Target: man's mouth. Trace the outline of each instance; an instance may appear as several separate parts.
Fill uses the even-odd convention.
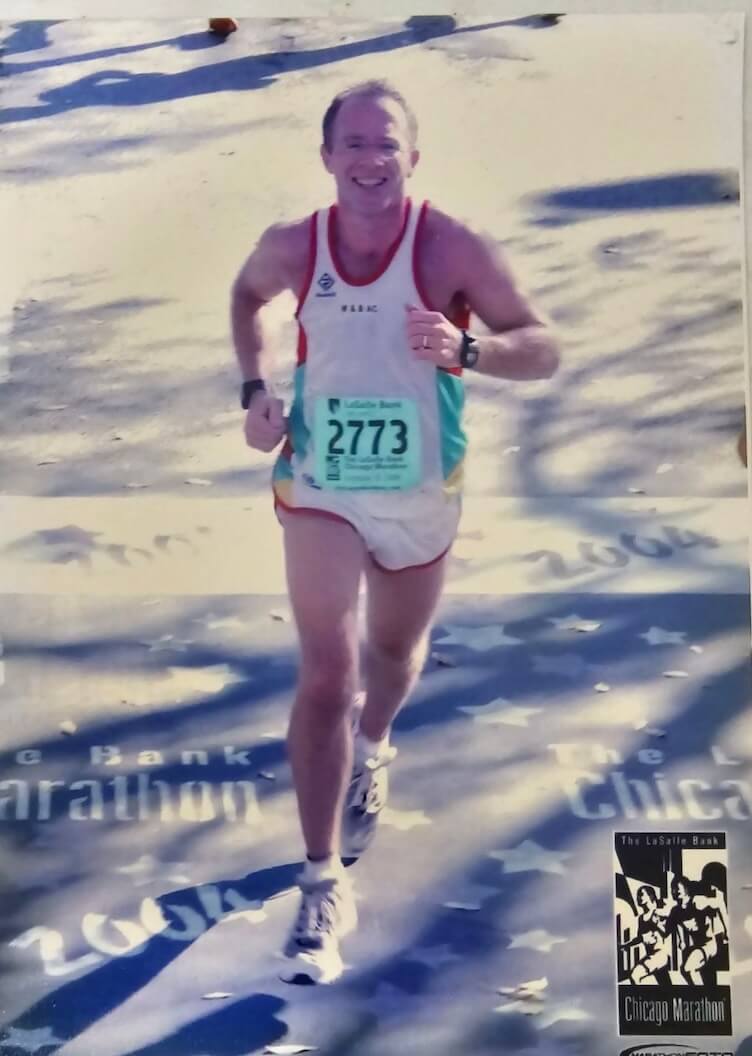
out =
[[[367,189],[371,189],[379,187],[385,184],[387,181],[386,177],[370,178],[353,177],[353,182],[358,186]]]

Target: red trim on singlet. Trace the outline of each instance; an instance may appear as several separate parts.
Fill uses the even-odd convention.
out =
[[[317,241],[317,214],[315,211],[310,219],[308,260],[302,288],[300,294],[295,314],[296,320],[299,316],[313,280],[316,259]]]
[[[422,279],[419,266],[419,243],[427,214],[429,205],[429,201],[424,201],[421,207],[416,227],[412,252],[412,272],[415,285],[421,299],[426,309],[430,311],[436,310],[433,306],[426,292]]]
[[[412,252],[412,273],[416,289],[427,311],[437,311],[427,294],[422,278],[419,263],[419,244],[430,202],[424,201],[417,221]],[[470,321],[470,310],[465,304],[462,308],[452,313],[448,318],[460,329],[467,329]],[[447,368],[438,366],[438,370],[461,377],[463,373],[462,367]]]
[[[328,238],[330,254],[335,268],[341,279],[351,286],[361,287],[371,284],[377,280],[385,273],[402,243],[407,227],[411,209],[411,202],[409,198],[405,201],[404,215],[401,229],[397,237],[388,249],[381,263],[372,274],[364,278],[355,278],[348,275],[337,252],[335,234],[335,227],[337,212],[337,204],[330,206],[328,220]]]
[[[305,363],[307,359],[308,347],[307,336],[304,327],[298,318],[298,331],[297,354],[297,364],[299,366]]]

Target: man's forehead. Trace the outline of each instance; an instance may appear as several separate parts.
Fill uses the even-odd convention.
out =
[[[356,134],[371,128],[390,129],[407,133],[407,119],[403,109],[398,101],[385,96],[356,96],[343,102],[336,121],[337,129],[341,134]]]

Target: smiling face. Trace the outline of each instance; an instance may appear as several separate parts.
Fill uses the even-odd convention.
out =
[[[325,167],[335,178],[339,205],[358,213],[373,215],[400,204],[404,197],[404,186],[418,161],[419,153],[411,141],[407,116],[398,101],[385,96],[355,96],[344,101],[334,121],[329,148],[324,144],[321,152]]]

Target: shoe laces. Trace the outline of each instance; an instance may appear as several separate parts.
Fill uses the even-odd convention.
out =
[[[348,798],[348,806],[366,812],[372,812],[380,810],[384,806],[383,794],[384,782],[379,772],[391,763],[397,754],[397,749],[391,745],[381,751],[378,756],[367,759],[355,770],[351,783]]]
[[[301,881],[302,900],[295,925],[295,933],[299,936],[308,936],[333,932],[337,925],[340,894],[337,889],[338,881],[330,880],[312,884]]]

